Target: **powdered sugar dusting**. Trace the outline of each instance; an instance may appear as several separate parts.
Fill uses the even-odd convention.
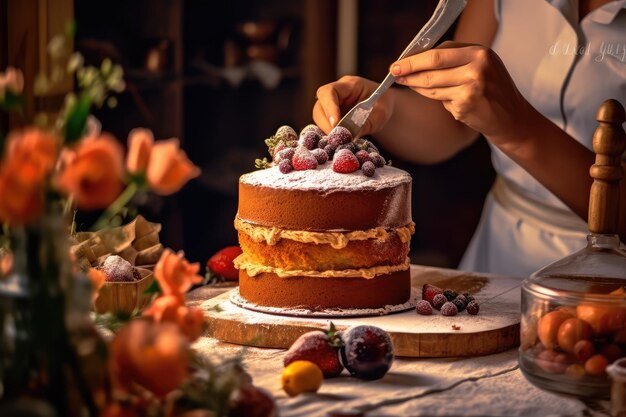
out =
[[[377,169],[373,177],[368,177],[359,171],[347,174],[334,172],[330,163],[319,166],[316,170],[294,171],[287,174],[281,173],[277,166],[243,175],[239,180],[243,183],[262,187],[325,191],[336,190],[375,190],[392,187],[412,181],[410,175],[405,171],[389,166]]]
[[[409,300],[405,303],[394,305],[388,305],[378,308],[357,308],[353,309],[341,308],[331,308],[316,310],[312,310],[308,308],[288,307],[272,307],[259,305],[251,302],[242,297],[239,292],[239,288],[235,288],[229,292],[229,301],[234,305],[241,308],[258,312],[282,316],[315,318],[352,317],[382,316],[394,313],[398,313],[414,309],[417,302],[417,295],[413,290]]]

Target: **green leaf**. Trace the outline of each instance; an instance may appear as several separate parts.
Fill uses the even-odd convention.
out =
[[[144,294],[160,294],[163,292],[162,291],[159,284],[157,280],[155,280],[144,290]]]
[[[0,103],[0,107],[7,111],[9,111],[20,108],[23,102],[23,96],[15,94],[10,91],[6,91],[4,98]]]
[[[92,101],[90,95],[83,94],[77,102],[72,107],[68,112],[65,124],[65,141],[67,145],[75,142],[80,139],[83,135],[88,117],[90,112]]]

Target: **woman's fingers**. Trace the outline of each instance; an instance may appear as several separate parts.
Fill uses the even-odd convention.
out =
[[[399,77],[405,76],[409,74],[422,71],[446,69],[461,66],[480,58],[482,47],[475,45],[469,45],[450,42],[446,42],[438,47],[394,62],[390,67],[390,71],[394,76]]]
[[[341,118],[342,114],[342,110],[349,109],[363,98],[368,96],[373,90],[372,85],[376,86],[372,82],[359,77],[351,76],[345,76],[337,81],[324,85],[318,89],[316,95],[317,99],[313,111],[314,120],[319,127],[327,133],[336,125]]]
[[[473,64],[466,64],[461,66],[439,70],[427,70],[414,73],[395,79],[397,83],[413,89],[418,88],[436,88],[449,87],[463,84],[471,80],[480,78],[478,72],[473,70]]]

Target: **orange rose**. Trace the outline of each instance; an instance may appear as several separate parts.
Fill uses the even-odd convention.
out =
[[[21,224],[29,222],[39,215],[43,207],[43,191],[46,179],[55,166],[60,141],[58,137],[45,131],[34,128],[28,128],[24,130],[11,133],[7,139],[7,151],[3,162],[0,166],[0,211],[0,221],[12,224]]]
[[[57,184],[59,188],[73,197],[79,207],[89,210],[105,208],[111,204],[121,192],[124,172],[123,167],[123,151],[121,146],[113,136],[105,134],[96,138],[92,137],[80,141],[75,148],[64,150],[62,157],[63,165],[57,179]]]
[[[195,284],[202,282],[202,277],[197,274],[200,268],[199,263],[190,264],[184,257],[183,252],[174,253],[171,249],[165,249],[154,269],[154,275],[165,295],[176,295],[181,297],[186,292]]]
[[[188,365],[191,355],[189,343],[187,339],[176,326],[170,323],[159,323],[143,320],[134,320],[121,329],[111,344],[109,354],[109,366],[114,384],[119,390],[132,391],[133,384],[137,384],[162,398],[181,384],[188,376]]]
[[[38,217],[42,211],[43,207],[43,184],[37,182],[25,172],[19,172],[23,168],[17,163],[12,161],[0,167],[0,222],[14,225],[27,223]]]
[[[143,313],[144,316],[153,318],[156,322],[170,322],[176,324],[183,333],[192,341],[196,340],[201,334],[204,320],[202,311],[198,309],[189,308],[184,305],[184,299],[178,295],[164,295],[157,298]]]
[[[56,135],[37,128],[27,128],[27,129],[9,134],[7,141],[7,150],[6,161],[17,164],[21,169],[13,175],[19,175],[23,181],[30,183],[41,183],[52,170],[56,163],[60,140]]]
[[[147,180],[150,187],[155,193],[162,195],[168,195],[177,192],[187,181],[200,175],[200,169],[191,163],[184,151],[179,148],[179,142],[176,138],[157,142],[153,145],[147,169]]]
[[[128,136],[128,150],[126,162],[126,166],[128,171],[133,174],[138,173],[145,173],[147,169],[150,158],[151,151],[154,144],[154,137],[152,132],[147,129],[138,128],[131,131]]]
[[[94,268],[90,268],[87,273],[92,285],[92,303],[97,299],[99,294],[99,290],[101,289],[104,284],[105,280],[105,273],[102,271]]]

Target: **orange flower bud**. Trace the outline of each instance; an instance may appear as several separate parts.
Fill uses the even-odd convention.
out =
[[[126,163],[127,170],[131,173],[145,173],[147,169],[150,158],[151,151],[154,144],[154,137],[152,132],[147,129],[138,128],[131,131],[128,136],[128,149]]]
[[[121,191],[124,172],[123,167],[123,151],[121,146],[113,136],[106,134],[96,137],[84,139],[73,149],[65,149],[61,157],[63,162],[60,173],[57,178],[57,184],[59,188],[73,197],[79,207],[89,210],[105,208],[115,200]]]
[[[157,298],[142,314],[146,317],[150,317],[158,322],[170,322],[176,324],[183,334],[187,336],[190,341],[196,340],[200,335],[202,331],[204,320],[203,314],[201,310],[187,307],[184,304],[184,299],[178,295],[164,295]]]
[[[175,389],[188,377],[188,365],[191,355],[189,343],[187,339],[176,326],[170,323],[159,323],[143,320],[134,320],[121,329],[111,344],[109,354],[109,366],[114,384],[119,389],[127,391],[132,390],[133,384],[137,384],[162,398]]]
[[[147,178],[150,188],[156,193],[162,195],[168,195],[177,192],[187,181],[200,175],[200,169],[190,161],[184,151],[179,148],[179,141],[176,139],[171,139],[156,142],[152,148],[149,162],[147,170]]]
[[[154,275],[165,295],[176,295],[181,297],[186,292],[195,284],[202,282],[202,277],[197,275],[200,268],[199,263],[190,264],[184,257],[183,252],[174,253],[171,249],[165,249],[154,269]]]
[[[99,290],[101,289],[104,284],[105,280],[105,273],[102,271],[94,268],[90,268],[87,273],[92,285],[92,303],[97,299],[99,294]]]

